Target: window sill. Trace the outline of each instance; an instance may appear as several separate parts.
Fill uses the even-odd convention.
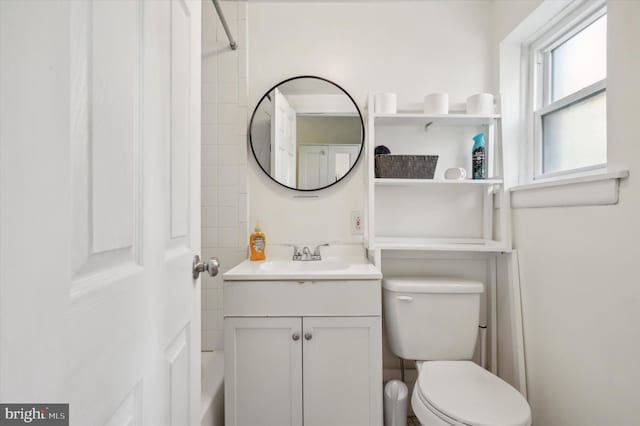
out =
[[[509,188],[511,195],[511,207],[515,209],[526,208],[561,207],[607,205],[617,204],[619,199],[619,181],[629,176],[629,170],[619,171],[602,171],[579,176],[555,178],[544,181],[516,186]]]

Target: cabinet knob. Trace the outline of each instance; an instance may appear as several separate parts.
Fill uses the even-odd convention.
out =
[[[309,332],[308,332],[304,334],[304,338],[307,340],[311,340],[312,338],[312,334]]]
[[[300,338],[300,334],[296,332],[292,335],[292,339],[295,341],[298,341]]]

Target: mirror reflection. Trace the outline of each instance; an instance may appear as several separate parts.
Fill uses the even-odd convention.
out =
[[[292,189],[307,190],[315,190],[329,186],[340,180],[352,169],[360,154],[363,142],[363,123],[361,115],[354,101],[342,88],[327,80],[316,77],[295,77],[279,84],[266,93],[258,104],[253,114],[250,127],[250,140],[253,153],[262,170],[277,182]]]

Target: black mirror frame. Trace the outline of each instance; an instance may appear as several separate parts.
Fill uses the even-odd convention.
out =
[[[358,163],[364,149],[365,141],[365,130],[363,116],[357,104],[350,94],[342,87],[334,82],[325,78],[312,75],[301,75],[292,77],[284,80],[271,87],[260,99],[257,103],[254,109],[249,123],[248,134],[248,140],[254,159],[264,174],[268,176],[273,181],[283,187],[291,190],[305,192],[320,191],[333,186],[340,182],[351,173]],[[279,86],[290,81],[302,78],[312,78],[322,80],[340,89],[351,101],[355,107],[360,119],[362,139],[358,156],[351,167],[341,178],[326,186],[312,189],[301,189],[288,186],[278,181],[268,173],[260,163],[256,155],[253,145],[251,130],[254,119],[259,106],[268,95]]]

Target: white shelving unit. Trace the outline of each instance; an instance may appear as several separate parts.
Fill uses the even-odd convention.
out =
[[[367,202],[365,210],[365,240],[371,260],[380,267],[384,276],[404,275],[465,276],[484,283],[485,290],[479,319],[487,340],[487,369],[498,375],[498,327],[514,330],[512,337],[501,335],[503,347],[511,344],[512,354],[501,352],[503,373],[512,368],[513,377],[517,377],[515,385],[521,392],[526,393],[523,349],[518,260],[517,250],[512,249],[511,236],[510,194],[504,191],[502,146],[499,114],[481,115],[454,114],[430,115],[414,112],[402,112],[395,114],[376,114],[372,111],[374,102],[370,94],[366,119],[367,141],[365,163],[365,186]],[[403,179],[375,178],[374,148],[379,145],[387,145],[392,154],[411,155],[439,155],[435,179]],[[487,152],[487,180],[445,180],[443,171],[449,167],[464,167],[470,175],[473,135],[485,132]],[[503,310],[508,303],[509,314],[498,318],[498,292]]]
[[[365,238],[368,249],[373,250],[378,260],[383,250],[409,250],[465,252],[511,252],[509,195],[504,190],[502,175],[502,149],[499,134],[500,114],[482,115],[454,114],[432,115],[410,112],[402,112],[395,114],[376,114],[372,111],[373,95],[369,95],[367,122],[366,190],[368,202],[365,215],[367,227]],[[486,137],[488,178],[484,180],[446,180],[440,176],[430,179],[404,179],[376,178],[374,148],[379,145],[393,144],[392,154],[425,154],[424,150],[438,149],[430,145],[426,135],[424,144],[416,144],[415,139],[420,137],[418,132],[428,132],[435,128],[441,128],[439,135],[447,134],[446,128],[452,128],[450,132],[479,131],[484,132]],[[455,205],[457,194],[464,198],[459,202],[468,210],[472,208],[483,217],[481,221],[473,218],[477,225],[477,235],[456,235],[457,229],[439,229],[438,235],[430,235],[436,221],[448,216],[452,217],[459,213]],[[407,208],[413,199],[424,203],[428,201],[440,210],[431,217],[429,209],[424,209],[425,221],[432,221],[428,227],[414,217],[412,221],[399,214],[394,214],[400,204],[407,203]],[[441,137],[438,142],[441,149],[445,144],[448,150],[462,150],[456,158],[466,155],[470,158],[472,141],[466,137],[458,146],[450,147],[461,139],[452,135],[450,143]],[[443,227],[456,228],[450,219]],[[402,224],[393,223],[395,217],[406,222]],[[445,201],[454,206],[446,211]],[[404,144],[404,140],[412,138],[413,142]],[[437,168],[455,167],[447,164]],[[417,145],[421,152],[413,152]],[[469,234],[468,226],[462,230]],[[439,154],[431,150],[428,154]]]
[[[432,185],[484,185],[491,186],[502,185],[503,181],[502,179],[493,179],[477,180],[469,179],[457,180],[435,179],[406,179],[384,178],[374,178],[374,182],[376,186],[409,186]]]
[[[398,113],[394,114],[373,114],[373,118],[379,123],[388,124],[400,124],[408,122],[425,122],[425,124],[430,122],[435,125],[460,126],[485,125],[490,125],[496,119],[500,118],[498,114],[490,115],[450,114],[440,115],[428,115],[417,113]]]

